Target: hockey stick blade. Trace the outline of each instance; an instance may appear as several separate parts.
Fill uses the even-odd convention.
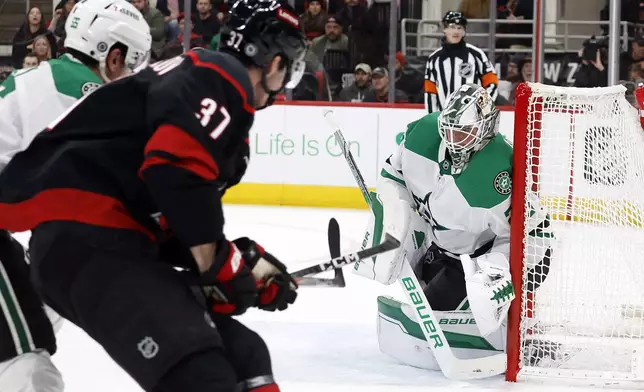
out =
[[[342,288],[346,286],[343,271],[340,267],[334,270],[335,276],[331,278],[305,277],[298,280],[298,284],[301,286],[328,287],[333,287]],[[339,224],[335,218],[331,218],[329,221],[328,230],[328,240],[329,250],[331,258],[341,257],[340,234]]]
[[[401,242],[388,233],[386,233],[385,240],[379,245],[356,252],[347,254],[313,266],[300,270],[290,274],[294,279],[302,278],[306,276],[320,273],[343,267],[364,259],[368,258],[390,251],[399,247]]]
[[[328,234],[328,239],[329,251],[332,258],[341,257],[341,247],[340,242],[341,240],[339,224],[335,218],[333,218],[329,221]],[[344,276],[343,269],[339,268],[340,269],[335,269],[335,275],[332,281],[339,287],[345,287],[346,285]]]

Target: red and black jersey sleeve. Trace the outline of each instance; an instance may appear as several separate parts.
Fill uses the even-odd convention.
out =
[[[224,190],[232,184],[237,183],[245,171],[249,156],[248,133],[253,121],[254,113],[252,91],[248,73],[241,63],[229,55],[208,51],[191,51],[180,57],[154,64],[146,72],[155,72],[156,76],[152,77],[147,100],[147,116],[151,135],[144,149],[145,158],[139,172],[157,206],[175,235],[186,245],[191,246],[214,242],[223,237],[223,216],[221,200]]]

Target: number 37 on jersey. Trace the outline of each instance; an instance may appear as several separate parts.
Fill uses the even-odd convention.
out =
[[[212,139],[217,139],[225,130],[231,121],[231,117],[228,111],[223,105],[219,105],[213,98],[205,98],[200,103],[201,107],[195,114],[196,117],[200,122],[203,127],[213,127],[209,134]],[[150,67],[160,76],[169,72],[180,65],[184,59],[183,57],[176,57],[165,61],[161,61],[153,64]],[[221,113],[222,118],[220,122],[213,126],[210,123],[217,112]]]

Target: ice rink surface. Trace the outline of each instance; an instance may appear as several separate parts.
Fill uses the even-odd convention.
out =
[[[547,385],[549,386],[506,383],[500,376],[492,379],[468,382],[453,382],[445,379],[440,373],[413,368],[399,363],[379,352],[376,336],[376,298],[380,293],[402,298],[398,285],[384,286],[352,274],[352,269],[347,267],[345,273],[347,284],[346,288],[300,288],[298,301],[285,312],[275,313],[252,310],[239,319],[265,338],[272,355],[274,374],[283,392],[417,392],[421,391],[444,392],[456,390],[526,392],[541,391],[556,392],[560,391],[585,392],[598,389]],[[334,216],[340,224],[343,253],[358,251],[368,216],[368,211],[271,207],[227,206],[225,210],[226,223],[225,232],[230,239],[248,235],[295,270],[328,258],[327,230],[328,220]],[[52,358],[63,374],[67,392],[133,392],[142,390],[105,353],[101,347],[71,323],[67,322],[58,335],[58,353]]]

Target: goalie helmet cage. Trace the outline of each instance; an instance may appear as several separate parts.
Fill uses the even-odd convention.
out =
[[[517,89],[514,127],[514,155],[510,261],[516,298],[511,307],[508,320],[508,366],[506,377],[507,381],[534,380],[611,387],[644,389],[644,133],[639,126],[636,110],[625,100],[623,86],[590,89],[549,86],[536,83],[523,83]],[[554,237],[526,229],[526,221],[541,207],[548,215]],[[552,252],[548,271],[530,268],[531,255],[541,254],[548,245]],[[527,290],[542,281],[539,288]]]

